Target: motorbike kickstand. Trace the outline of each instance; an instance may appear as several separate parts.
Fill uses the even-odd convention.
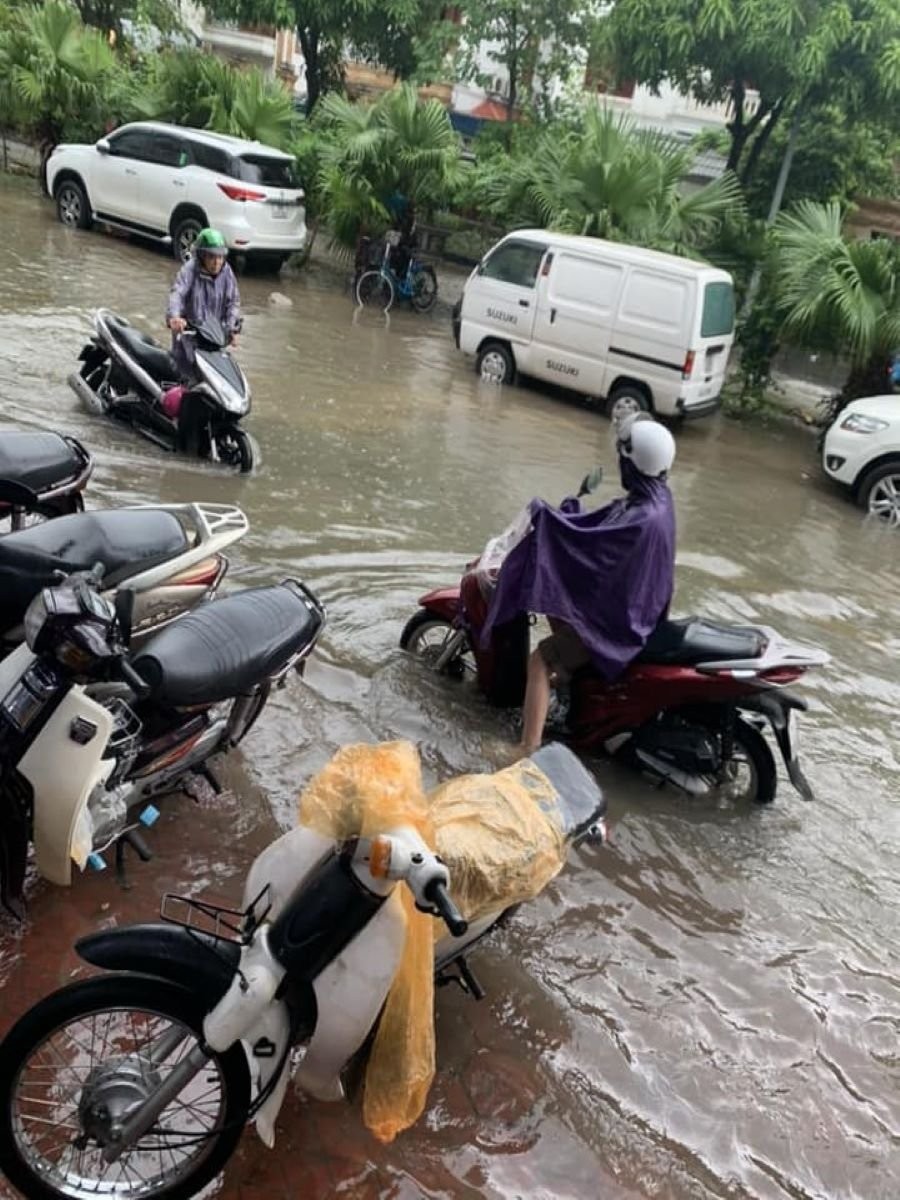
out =
[[[117,881],[123,890],[131,890],[133,884],[128,880],[125,859],[126,846],[130,845],[142,862],[148,862],[152,860],[153,854],[142,837],[134,830],[129,830],[117,839],[115,849],[115,868]]]

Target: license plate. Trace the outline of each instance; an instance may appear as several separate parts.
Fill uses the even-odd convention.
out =
[[[287,205],[279,204],[274,204],[272,208],[272,214],[274,219],[287,219],[289,213],[289,209]]]

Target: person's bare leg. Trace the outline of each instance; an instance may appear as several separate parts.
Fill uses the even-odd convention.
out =
[[[547,666],[539,650],[534,650],[530,656],[528,666],[526,691],[523,708],[523,726],[520,750],[527,755],[540,748],[551,699],[551,683]]]

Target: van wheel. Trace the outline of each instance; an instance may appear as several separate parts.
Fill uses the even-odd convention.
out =
[[[610,420],[617,424],[626,418],[641,412],[650,411],[650,403],[646,394],[638,387],[627,385],[615,390],[608,398],[606,412]]]
[[[479,351],[476,362],[476,371],[482,381],[499,385],[514,383],[516,374],[515,360],[509,348],[500,342],[488,342]]]

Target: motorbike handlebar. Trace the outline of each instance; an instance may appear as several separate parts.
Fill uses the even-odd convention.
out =
[[[468,923],[463,917],[450,897],[445,883],[440,880],[436,879],[427,885],[425,892],[426,898],[434,907],[445,922],[451,934],[455,937],[462,937],[468,931]]]

